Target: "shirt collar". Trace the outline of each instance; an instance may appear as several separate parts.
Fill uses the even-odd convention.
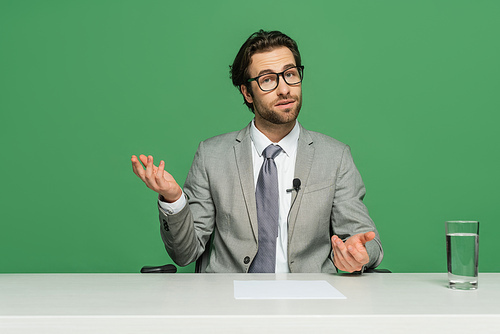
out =
[[[273,144],[279,145],[286,154],[290,156],[297,150],[300,131],[300,127],[298,122],[296,121],[294,128],[281,140],[277,143]],[[256,121],[252,120],[251,124],[250,135],[259,156],[262,156],[264,149],[268,146],[274,142],[270,141],[264,134],[257,129],[254,123]]]

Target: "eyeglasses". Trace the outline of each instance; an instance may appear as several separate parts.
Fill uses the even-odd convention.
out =
[[[279,77],[282,76],[285,82],[289,85],[296,85],[302,82],[304,66],[297,66],[286,69],[285,71],[278,73],[266,73],[256,77],[248,79],[248,82],[256,81],[260,89],[265,92],[271,91],[277,88],[279,84]]]

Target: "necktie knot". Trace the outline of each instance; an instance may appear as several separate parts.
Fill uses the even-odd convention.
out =
[[[263,155],[265,159],[273,159],[281,152],[282,148],[279,146],[271,144],[272,145],[267,146],[263,152]]]

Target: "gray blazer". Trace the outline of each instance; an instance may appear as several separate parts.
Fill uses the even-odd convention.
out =
[[[174,262],[181,266],[189,265],[204,253],[206,243],[213,233],[212,249],[206,272],[247,272],[258,249],[258,230],[251,146],[250,129],[249,125],[242,130],[217,136],[200,143],[183,189],[189,202],[178,214],[168,215],[159,207],[161,235],[167,251]],[[298,144],[295,177],[301,180],[301,190],[293,192],[288,227],[288,264],[291,272],[318,272],[333,273],[337,271],[333,263],[331,237],[334,233],[344,240],[354,234],[371,231],[376,232],[376,238],[366,244],[370,260],[366,267],[375,267],[382,261],[383,251],[378,233],[362,200],[365,194],[365,188],[360,175],[354,163],[348,146],[326,135],[306,130],[301,126]]]

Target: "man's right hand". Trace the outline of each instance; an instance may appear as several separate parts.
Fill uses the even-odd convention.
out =
[[[138,160],[137,156],[133,155],[131,160],[134,173],[146,184],[146,186],[162,196],[164,201],[172,203],[179,199],[182,194],[182,190],[170,173],[164,171],[165,164],[163,160],[162,160],[157,168],[153,163],[153,158],[151,155],[147,157],[144,155],[140,155]],[[143,167],[144,164],[145,170]]]

